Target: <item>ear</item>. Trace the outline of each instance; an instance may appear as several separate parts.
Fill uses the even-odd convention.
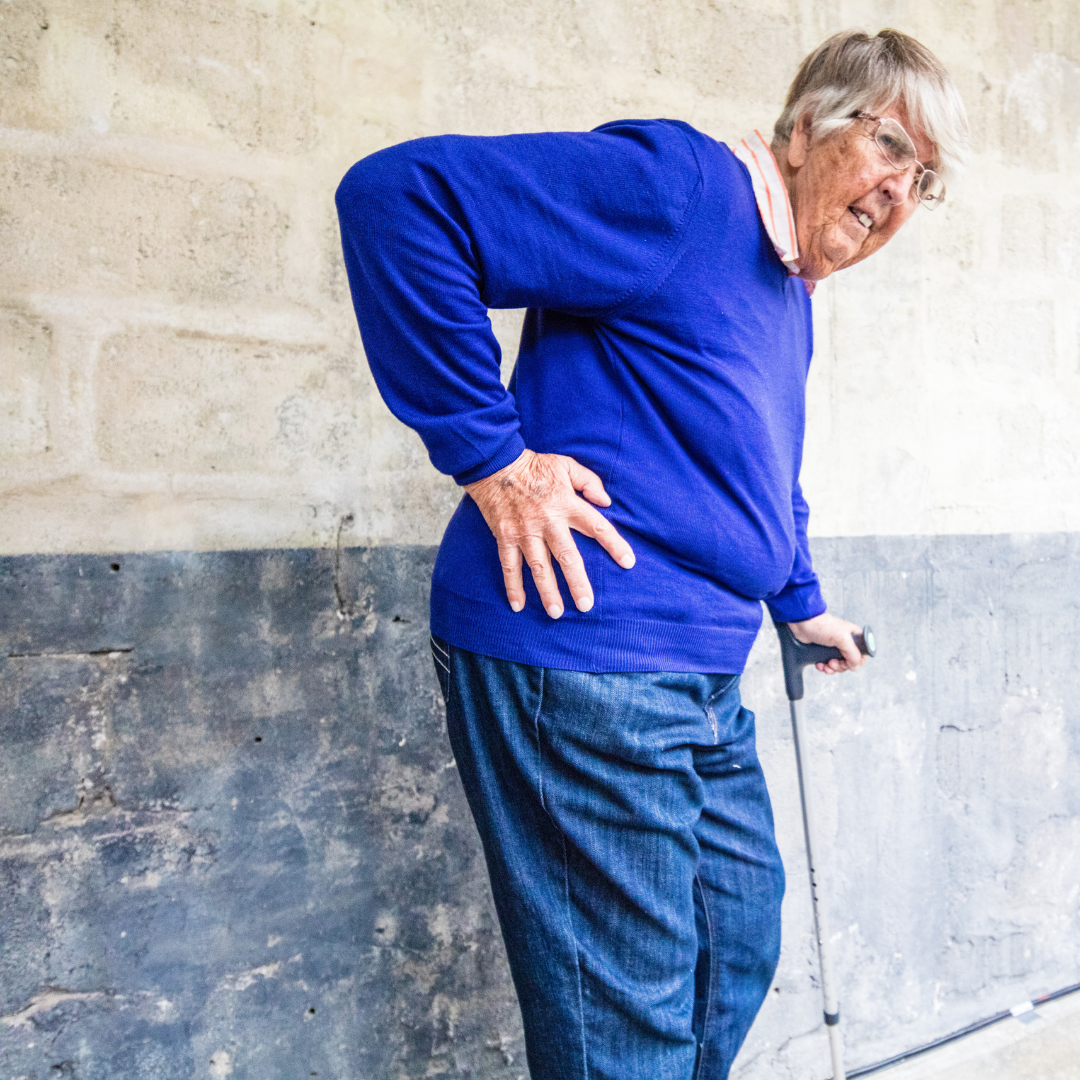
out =
[[[809,152],[810,142],[810,114],[803,114],[796,122],[791,134],[787,149],[787,156],[790,167],[794,169],[801,168],[805,163]]]

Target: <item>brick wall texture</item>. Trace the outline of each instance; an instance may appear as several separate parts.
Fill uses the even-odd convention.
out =
[[[920,212],[885,252],[824,284],[815,297],[818,349],[812,380],[805,480],[817,535],[981,533],[1080,529],[1074,474],[1080,449],[1080,306],[1074,302],[1080,259],[1080,11],[1071,0],[1027,4],[776,0],[754,5],[596,0],[583,4],[450,0],[236,0],[6,0],[0,4],[0,356],[0,550],[8,553],[297,546],[333,543],[346,516],[349,543],[435,543],[458,493],[380,402],[363,360],[340,260],[332,194],[351,162],[392,142],[440,132],[494,133],[589,126],[624,115],[681,117],[722,140],[772,124],[797,61],[826,34],[850,25],[895,24],[925,40],[951,68],[971,111],[975,148],[966,182],[934,216]],[[510,365],[521,313],[492,313]]]

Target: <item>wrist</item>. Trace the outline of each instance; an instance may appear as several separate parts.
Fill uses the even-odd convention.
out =
[[[515,459],[489,475],[473,482],[463,485],[464,491],[472,496],[485,491],[504,487],[507,481],[513,479],[527,464],[530,459],[536,455],[526,447]]]
[[[514,431],[510,438],[501,444],[494,454],[486,460],[463,471],[454,473],[453,478],[460,487],[465,488],[474,483],[490,477],[518,459],[526,447],[519,431]]]

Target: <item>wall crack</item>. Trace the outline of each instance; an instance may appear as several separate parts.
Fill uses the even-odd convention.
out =
[[[346,600],[341,587],[340,578],[341,555],[342,549],[342,535],[344,528],[354,522],[354,515],[350,513],[342,517],[337,530],[333,583],[333,587],[336,604],[336,612],[338,620],[343,621],[353,618],[353,612]]]

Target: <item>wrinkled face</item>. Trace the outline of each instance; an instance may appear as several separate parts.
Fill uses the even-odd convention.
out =
[[[887,243],[919,205],[911,189],[916,167],[900,172],[885,159],[874,141],[874,122],[857,120],[835,136],[811,138],[805,116],[796,126],[781,163],[793,205],[800,255],[801,277],[818,281],[835,271],[861,261]],[[876,109],[874,114],[899,121],[914,143],[920,163],[931,168],[936,149],[921,131],[915,130],[902,103]]]

